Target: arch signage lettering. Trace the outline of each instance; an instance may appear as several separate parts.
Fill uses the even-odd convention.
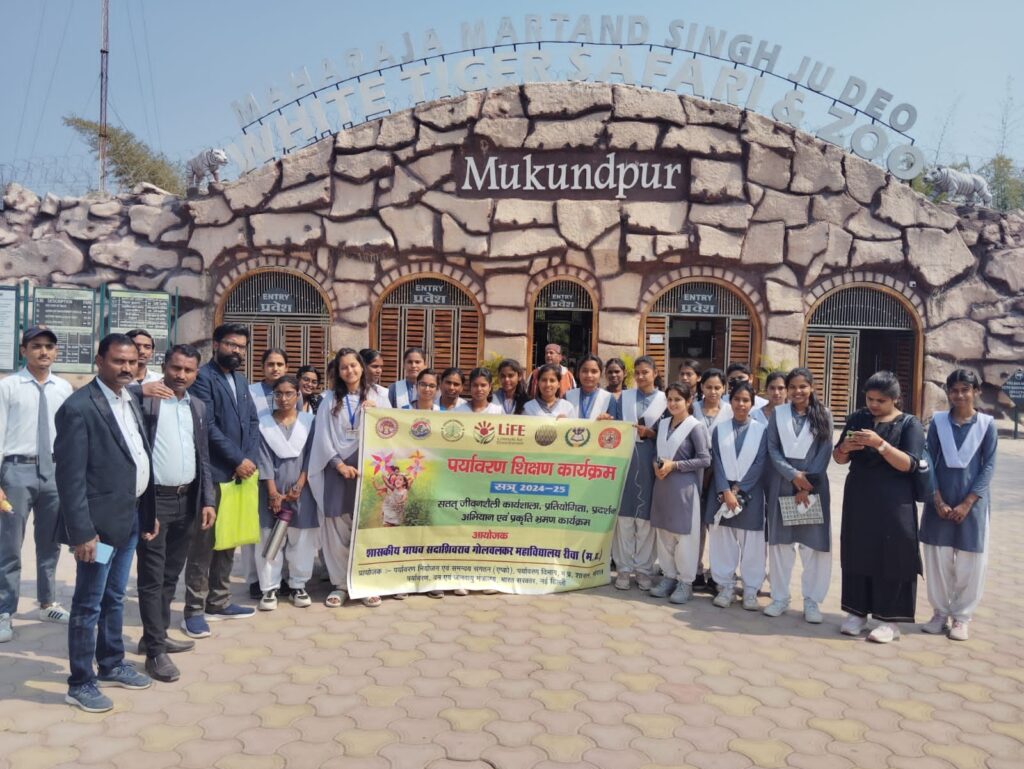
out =
[[[502,17],[495,25],[482,20],[464,21],[444,34],[431,26],[418,35],[402,31],[398,45],[383,40],[366,49],[354,48],[343,51],[340,59],[327,57],[311,70],[306,66],[264,89],[259,98],[252,92],[230,104],[244,135],[224,149],[242,173],[285,153],[356,124],[427,101],[517,83],[568,81],[619,83],[719,101],[764,114],[795,127],[809,126],[816,136],[888,168],[898,179],[913,179],[923,170],[924,158],[908,134],[919,117],[915,105],[853,73],[844,73],[830,63],[807,56],[788,55],[781,45],[751,34],[675,19],[659,30],[645,15],[571,15],[562,13],[529,14]]]

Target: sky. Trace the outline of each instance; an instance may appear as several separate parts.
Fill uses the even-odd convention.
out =
[[[1020,56],[1024,4],[1013,0],[878,0],[798,2],[794,0],[733,1],[649,0],[631,3],[569,0],[504,3],[459,0],[363,2],[233,0],[110,0],[110,123],[131,131],[173,160],[184,161],[205,148],[236,142],[241,132],[230,104],[252,92],[262,101],[268,84],[286,85],[290,74],[305,67],[314,72],[324,57],[342,63],[347,49],[373,50],[379,40],[400,51],[403,31],[419,40],[426,29],[434,27],[447,49],[459,48],[460,22],[484,19],[490,36],[506,13],[521,30],[524,14],[590,14],[597,26],[600,14],[639,13],[650,21],[652,42],[664,40],[672,20],[708,25],[782,45],[786,62],[795,65],[805,55],[835,67],[839,83],[854,74],[918,108],[918,123],[909,131],[930,162],[968,161],[976,168],[998,150],[1001,135],[1007,138],[1005,152],[1024,165],[1024,69]],[[5,64],[5,85],[0,101],[0,183],[17,179],[38,192],[79,193],[95,184],[96,164],[84,143],[60,121],[67,114],[99,118],[100,0],[0,0],[0,46]],[[1009,116],[1010,131],[999,130],[1003,116]]]

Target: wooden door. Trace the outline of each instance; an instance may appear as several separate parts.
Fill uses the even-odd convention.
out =
[[[667,379],[668,348],[669,317],[664,315],[648,315],[645,322],[644,337],[644,353],[655,360],[659,372]]]
[[[805,345],[804,364],[811,372],[815,380],[815,393],[831,411],[836,422],[840,422],[856,409],[858,331],[838,332],[808,331]]]
[[[725,363],[726,367],[732,363],[743,363],[747,365],[752,365],[751,355],[752,349],[752,324],[749,318],[729,318],[728,331],[728,351]]]

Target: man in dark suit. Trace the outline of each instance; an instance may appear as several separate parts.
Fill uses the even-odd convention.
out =
[[[208,531],[215,521],[215,495],[210,469],[206,409],[205,404],[188,393],[188,388],[195,382],[200,364],[200,353],[192,345],[176,345],[168,351],[163,364],[163,383],[174,395],[164,398],[143,394],[143,388],[132,385],[132,394],[140,398],[145,432],[151,446],[153,483],[141,502],[144,514],[159,520],[159,533],[151,540],[138,543],[138,594],[143,633],[138,652],[146,656],[146,671],[155,680],[167,682],[177,680],[181,674],[167,654],[188,651],[194,647],[194,641],[181,641],[168,637],[167,631],[170,625],[170,606],[195,530]]]
[[[195,382],[188,392],[205,404],[208,422],[210,464],[213,483],[217,485],[219,503],[219,484],[250,477],[256,471],[259,449],[259,425],[257,409],[252,399],[246,378],[236,370],[241,367],[249,339],[248,328],[239,324],[223,324],[215,329],[213,337],[213,360],[201,367]],[[213,551],[214,533],[213,528],[196,532],[192,540],[186,567],[186,598],[182,628],[192,639],[210,636],[207,619],[233,619],[253,616],[256,610],[231,603],[229,588],[234,549]],[[252,516],[258,516],[258,510],[252,509]]]
[[[135,381],[139,352],[129,337],[112,333],[101,340],[95,360],[97,375],[88,385],[69,396],[56,414],[54,451],[56,483],[60,502],[57,533],[61,542],[73,546],[77,569],[68,636],[70,671],[67,702],[91,713],[111,710],[114,703],[97,689],[99,684],[143,690],[151,685],[151,679],[125,662],[122,636],[124,595],[138,536],[150,539],[156,534],[158,525],[151,513],[140,509],[139,501],[151,484],[150,452],[137,403],[125,387]],[[93,659],[97,661],[99,676],[93,669]]]

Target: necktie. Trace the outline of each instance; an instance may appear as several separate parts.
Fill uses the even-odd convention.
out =
[[[51,443],[49,421],[49,416],[46,392],[46,383],[35,383],[39,389],[39,401],[37,425],[37,454],[38,462],[37,469],[39,478],[44,481],[49,480],[54,475],[54,466]]]

